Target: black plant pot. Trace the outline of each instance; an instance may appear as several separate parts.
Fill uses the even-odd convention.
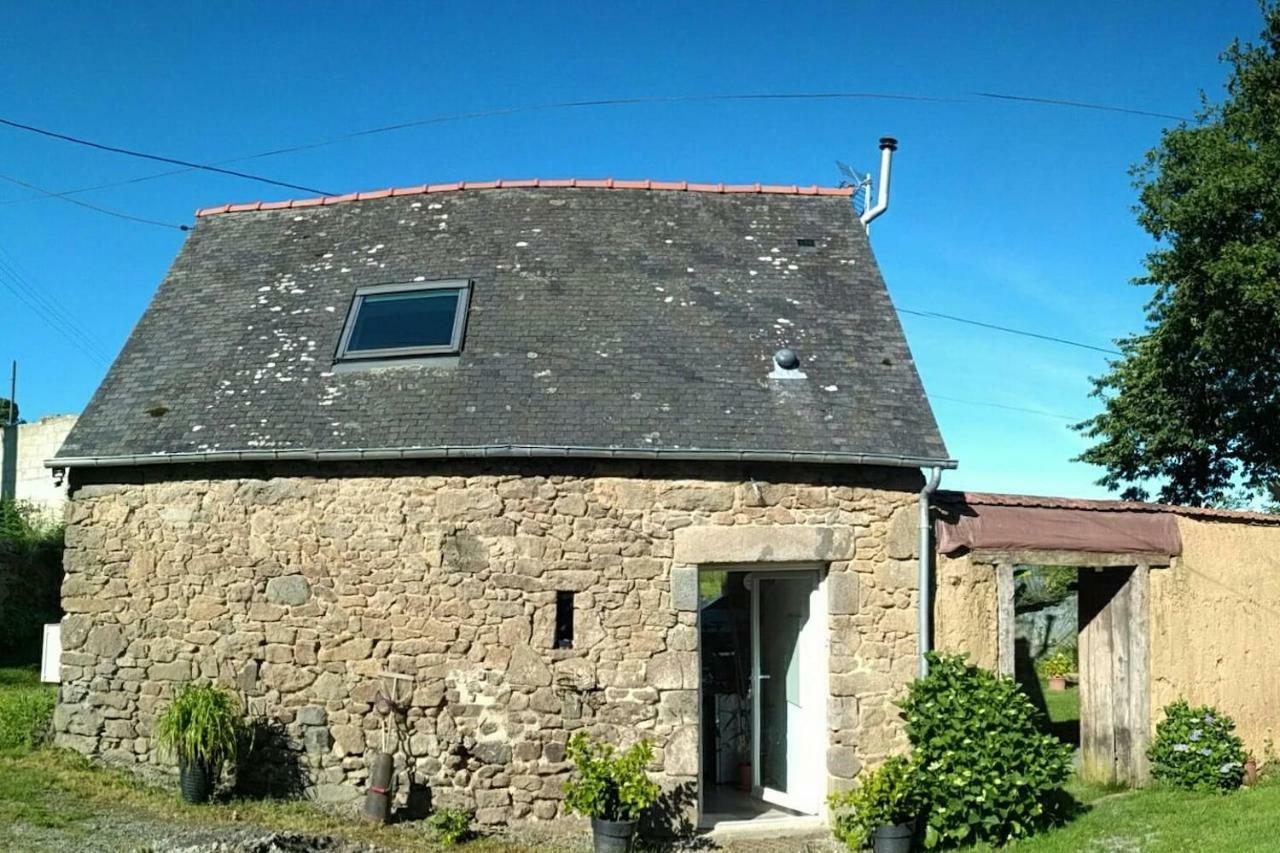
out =
[[[598,818],[592,818],[593,840],[593,847],[594,853],[630,853],[639,821],[610,821]]]
[[[905,823],[883,826],[876,829],[873,836],[873,853],[911,853],[915,832],[915,821]]]
[[[179,765],[181,796],[186,803],[200,804],[208,801],[213,793],[215,778],[214,770],[206,762],[189,762],[182,761]]]

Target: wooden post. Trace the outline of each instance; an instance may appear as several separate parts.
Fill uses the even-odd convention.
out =
[[[999,674],[1006,676],[1015,676],[1015,646],[1016,626],[1014,569],[1011,563],[1002,562],[996,565],[997,587],[997,662]]]

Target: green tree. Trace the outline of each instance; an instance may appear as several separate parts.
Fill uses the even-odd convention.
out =
[[[1132,499],[1149,498],[1145,482],[1158,481],[1160,500],[1198,505],[1224,502],[1240,487],[1254,495],[1267,494],[1280,478],[1280,5],[1267,1],[1262,7],[1264,27],[1258,44],[1233,43],[1220,57],[1230,68],[1226,98],[1217,105],[1204,96],[1198,122],[1166,130],[1157,146],[1132,171],[1139,194],[1137,221],[1157,241],[1136,284],[1154,287],[1144,333],[1118,341],[1122,354],[1094,384],[1094,394],[1104,400],[1105,411],[1076,427],[1098,441],[1079,458],[1106,468],[1100,483]]]

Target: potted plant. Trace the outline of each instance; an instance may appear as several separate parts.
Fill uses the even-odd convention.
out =
[[[1074,662],[1066,651],[1058,650],[1044,659],[1041,663],[1041,670],[1048,681],[1049,689],[1055,692],[1065,691],[1067,684],[1067,677],[1075,670]]]
[[[833,794],[828,799],[835,836],[851,850],[860,850],[870,847],[877,853],[910,853],[915,838],[916,820],[922,808],[922,800],[918,778],[919,770],[917,762],[911,758],[896,756],[890,758],[879,767],[865,774],[856,788]]]
[[[224,763],[235,759],[243,727],[239,704],[231,692],[215,685],[187,683],[181,686],[155,722],[154,736],[161,751],[176,757],[179,767],[181,793],[184,800],[190,803],[200,803],[208,801]]]
[[[653,746],[647,739],[619,753],[612,744],[594,742],[586,732],[581,731],[571,737],[565,753],[575,766],[576,775],[565,784],[565,805],[571,811],[592,818],[594,853],[629,853],[639,821],[645,811],[656,803],[659,793],[659,786],[650,779],[645,769],[653,757]]]

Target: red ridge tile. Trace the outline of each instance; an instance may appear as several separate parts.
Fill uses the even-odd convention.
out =
[[[595,189],[703,192],[725,194],[753,193],[758,194],[819,196],[852,196],[853,188],[759,184],[690,183],[686,181],[627,180],[570,178],[566,179],[534,179],[501,179],[483,182],[469,182],[463,181],[359,192],[305,199],[220,205],[197,209],[196,217],[238,212],[324,206],[356,200],[370,200],[411,195],[476,190],[516,188],[591,188]]]

